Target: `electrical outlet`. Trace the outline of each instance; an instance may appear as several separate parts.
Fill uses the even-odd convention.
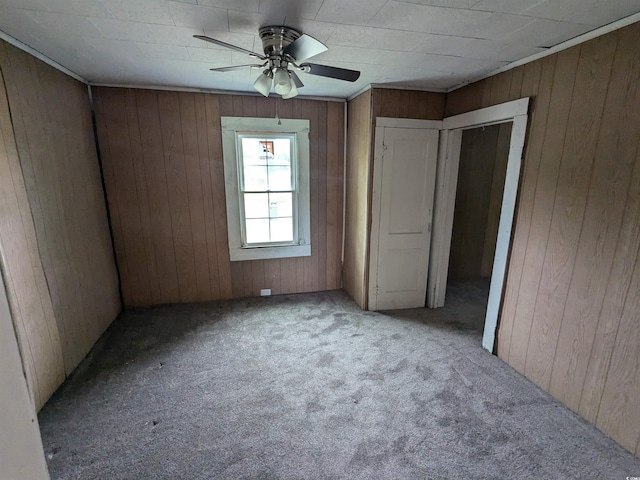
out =
[[[263,296],[270,296],[271,294],[271,289],[261,289],[260,291],[260,295]]]

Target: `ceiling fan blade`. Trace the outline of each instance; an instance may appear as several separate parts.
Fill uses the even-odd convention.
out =
[[[290,70],[289,71],[289,72],[294,83],[297,88],[300,88],[304,86],[304,85],[298,76],[294,71]]]
[[[267,58],[263,56],[251,51],[219,40],[209,37],[202,35],[194,35],[194,39],[195,38],[224,47],[243,53],[247,54],[253,57],[265,60]]]
[[[302,62],[329,49],[322,43],[309,35],[303,34],[284,49],[284,53],[289,55],[295,59],[296,63]]]
[[[260,68],[264,66],[265,65],[259,64],[248,64],[246,65],[242,65],[223,67],[216,68],[212,68],[209,70],[216,72],[224,72],[238,70],[246,69],[248,67],[254,68],[252,67]]]
[[[307,63],[300,65],[304,72],[315,75],[347,81],[354,82],[359,78],[360,72],[358,71],[323,65]]]

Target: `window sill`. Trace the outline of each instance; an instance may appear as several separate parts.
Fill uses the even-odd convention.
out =
[[[230,249],[230,261],[261,260],[267,259],[286,258],[311,256],[311,245],[294,245],[290,246],[270,247],[240,248],[234,248]]]

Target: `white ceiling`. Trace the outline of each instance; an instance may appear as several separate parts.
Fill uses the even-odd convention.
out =
[[[430,89],[448,89],[577,36],[640,11],[640,0],[0,0],[0,29],[93,83],[207,88],[240,91],[253,91],[251,86],[259,70],[246,70],[223,73],[208,71],[212,67],[253,63],[248,56],[192,38],[193,34],[203,34],[262,53],[257,31],[260,26],[283,23],[295,27],[327,44],[328,51],[309,61],[359,70],[363,73],[356,83],[300,74],[305,86],[299,94],[315,96],[348,97],[370,83]]]

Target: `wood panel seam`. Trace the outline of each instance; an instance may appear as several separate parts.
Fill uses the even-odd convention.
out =
[[[571,286],[577,262],[580,241],[584,227],[584,222],[588,204],[588,194],[591,190],[591,183],[593,178],[595,154],[597,150],[597,144],[600,138],[597,138],[591,158],[589,173],[589,179],[586,183],[586,190],[587,194],[584,200],[584,204],[582,208],[579,232],[577,236],[578,242],[575,247],[575,251],[572,255],[572,259],[571,272],[568,276],[569,280],[566,293],[563,300],[563,304],[559,318],[560,324],[558,331],[558,338],[556,342],[553,359],[550,365],[549,382],[549,389],[553,391],[553,381],[556,364],[562,329],[564,322],[567,303],[571,290]],[[596,116],[594,111],[594,122],[598,122],[598,132],[601,127],[600,123],[606,103],[606,95]],[[607,70],[607,79],[606,84],[608,89],[611,76],[611,63]],[[580,59],[578,63],[578,71],[581,63],[582,57],[587,49],[582,46],[581,51]],[[611,58],[615,58],[618,42],[616,41],[615,49],[614,47]],[[565,401],[566,393],[565,391],[562,400]],[[590,71],[593,75],[593,66]],[[565,137],[565,146],[567,141]],[[572,105],[570,112],[574,106]]]
[[[30,203],[24,207],[27,209],[28,217],[36,237],[35,248],[36,246],[37,259],[42,266],[43,258],[40,244],[37,240],[38,234],[34,217],[33,216],[32,207]],[[3,83],[6,97],[7,107],[9,114],[10,125],[14,138],[16,138],[16,134],[14,124],[14,116],[13,116],[5,78],[3,74]],[[17,162],[21,177],[24,179],[24,167],[20,157],[20,153],[17,142],[15,152]],[[46,272],[43,267],[43,276],[49,297],[51,300],[51,290]],[[52,344],[54,344],[51,331],[51,327],[48,322],[46,325],[47,333]],[[43,312],[47,311],[46,310],[41,297],[39,297],[39,302]],[[31,249],[29,249],[28,255],[32,262],[34,261],[31,254]],[[15,191],[15,179],[12,174],[12,181]],[[23,215],[20,215],[23,226],[25,220]],[[16,204],[19,205],[18,199],[16,197]],[[37,391],[41,391],[39,385]],[[28,144],[31,143],[27,139]],[[23,210],[19,207],[21,211]]]
[[[534,126],[540,114],[539,96],[536,97],[533,110],[527,133],[524,150],[526,153],[523,163],[522,176],[519,183],[518,194],[518,203],[514,220],[515,226],[512,243],[510,250],[509,266],[511,267],[513,259],[512,255],[514,246],[515,236],[518,232],[518,223],[523,224],[521,218],[519,220],[520,204],[522,193],[522,187],[524,183],[528,165],[528,162],[532,161],[529,155]],[[527,237],[523,247],[524,251],[522,262],[518,267],[519,268],[518,277],[515,284],[515,290],[519,293],[524,267],[524,262],[529,241],[529,230],[527,230]],[[513,325],[515,318],[509,320],[511,327],[506,353],[506,362],[510,361],[514,330]],[[544,122],[541,134],[542,141],[544,141],[548,119],[549,108],[547,107],[544,112]],[[536,82],[536,91],[539,90],[543,75],[544,65],[541,65]],[[532,198],[535,199],[538,185],[538,178],[536,174],[534,186],[533,187]],[[505,293],[510,284],[509,277],[510,273],[508,269],[504,284]],[[519,296],[517,295],[513,308],[513,315],[516,315]],[[531,212],[528,218],[524,219],[529,225],[533,214],[533,208],[531,208]],[[504,302],[501,308],[501,318],[504,313]],[[555,57],[554,57],[553,72],[555,74]],[[540,162],[538,158],[538,169]],[[539,156],[541,157],[542,147]]]
[[[536,290],[535,301],[532,320],[530,327],[530,332],[533,327],[533,322],[535,318],[536,314],[540,285],[542,281],[542,274],[540,276]],[[573,105],[574,96],[573,94],[575,86],[576,78],[575,75],[570,89],[571,93],[571,100],[569,110],[570,111]],[[542,258],[546,258],[549,241],[550,231],[545,244],[544,254]],[[530,348],[531,343],[527,343],[527,352],[525,356],[525,372],[528,361],[529,346]],[[563,136],[563,142],[559,157],[559,162],[563,158],[565,142]],[[554,195],[553,204],[551,208],[551,212],[554,212],[557,195]],[[554,192],[557,191],[558,179],[560,177],[556,177],[555,182]],[[565,131],[569,122],[570,117],[568,114],[564,129]],[[546,144],[546,136],[543,145],[543,152],[544,150],[544,144]],[[548,389],[548,385],[542,388]],[[531,332],[529,334],[529,339],[531,336]],[[554,80],[553,84],[555,84]]]

